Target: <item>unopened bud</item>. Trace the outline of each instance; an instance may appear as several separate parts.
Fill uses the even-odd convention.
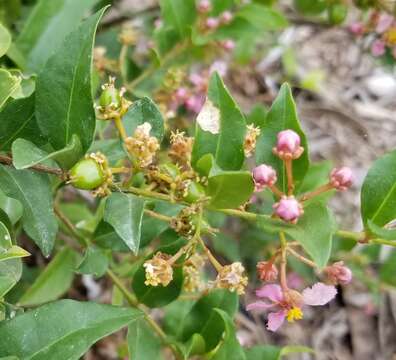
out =
[[[347,190],[353,183],[354,178],[352,170],[348,167],[342,167],[340,168],[335,168],[331,171],[330,176],[330,183],[334,188],[338,190],[343,191]]]
[[[269,261],[260,261],[262,262],[258,262],[256,267],[258,276],[261,281],[270,282],[272,282],[276,280],[278,276],[278,270],[276,266],[276,265]]]
[[[339,261],[325,268],[324,271],[332,284],[337,285],[335,284],[340,284],[345,285],[351,282],[352,278],[352,271],[348,267],[344,265],[343,261]]]
[[[222,41],[221,44],[222,48],[227,51],[231,51],[234,50],[235,46],[235,42],[233,40],[229,39]]]
[[[207,29],[212,30],[216,29],[219,25],[219,21],[218,18],[210,17],[206,20],[205,24]]]
[[[220,22],[223,24],[229,24],[233,19],[233,14],[229,11],[224,11],[220,16]]]
[[[253,179],[255,184],[256,190],[256,191],[260,191],[266,186],[272,186],[276,183],[277,179],[277,175],[275,169],[268,165],[263,164],[258,166],[253,169]]]
[[[300,136],[296,132],[289,129],[279,132],[277,136],[277,142],[276,147],[273,148],[273,153],[280,157],[281,159],[285,160],[296,159],[302,155],[304,148],[300,146],[301,142]]]
[[[211,11],[212,5],[211,7],[211,2],[208,0],[201,0],[198,4],[197,8],[199,13],[204,14],[205,14]]]
[[[275,210],[275,214],[285,221],[293,223],[296,223],[298,219],[303,213],[303,208],[301,204],[296,200],[294,196],[283,196],[280,201],[274,204],[273,206]]]

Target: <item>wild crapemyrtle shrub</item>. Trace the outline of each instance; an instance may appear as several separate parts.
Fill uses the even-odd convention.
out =
[[[345,254],[356,245],[395,245],[396,155],[394,151],[379,158],[369,171],[361,189],[361,216],[364,228],[359,232],[339,229],[328,203],[334,193],[347,191],[354,183],[353,171],[349,167],[310,162],[308,142],[299,121],[290,86],[283,83],[269,110],[259,105],[249,115],[242,112],[222,80],[230,63],[245,61],[262,32],[282,29],[288,22],[269,2],[244,4],[232,1],[161,0],[161,17],[148,17],[141,28],[127,24],[109,34],[99,25],[106,8],[93,12],[95,2],[64,2],[66,6],[48,11],[49,0],[40,0],[19,32],[10,33],[11,23],[1,25],[0,116],[0,335],[0,356],[21,359],[79,359],[98,340],[127,326],[128,332],[118,356],[133,359],[160,359],[165,353],[176,358],[245,359],[276,358],[293,351],[312,351],[304,347],[278,347],[261,344],[245,349],[237,339],[234,319],[238,309],[265,313],[267,329],[274,332],[286,321],[303,321],[307,306],[324,306],[335,298],[339,289],[352,281],[352,269],[362,279],[362,263]],[[112,303],[69,300],[76,273],[110,280],[113,287]],[[229,235],[228,219],[240,222],[239,243]],[[308,272],[309,285],[304,289],[295,278],[298,266]],[[380,281],[392,282],[393,261],[386,262]],[[256,301],[245,300],[246,290],[256,288]],[[32,271],[23,258],[42,264]],[[94,14],[83,20],[74,14],[90,11]],[[139,38],[146,39],[146,51],[140,51]],[[162,308],[161,320],[150,310]]]

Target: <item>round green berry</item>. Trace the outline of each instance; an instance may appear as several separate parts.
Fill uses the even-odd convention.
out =
[[[112,104],[117,108],[121,106],[121,96],[119,90],[117,89],[113,86],[108,86],[103,90],[101,95],[99,99],[99,105],[103,107],[106,107],[111,105]]]
[[[103,184],[105,179],[102,168],[100,166],[94,159],[84,159],[75,164],[70,171],[70,177],[72,185],[77,188],[87,190],[91,190],[96,188]]]
[[[348,10],[347,6],[341,3],[334,3],[336,4],[331,4],[328,8],[328,18],[330,23],[334,25],[337,25],[343,23],[347,16]]]

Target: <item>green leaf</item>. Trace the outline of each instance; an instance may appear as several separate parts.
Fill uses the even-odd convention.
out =
[[[203,129],[201,124],[197,122],[192,157],[192,163],[194,167],[197,161],[203,156],[209,153],[213,155],[218,166],[224,170],[239,170],[242,166],[245,158],[243,146],[245,137],[246,125],[243,114],[225,86],[220,76],[215,72],[211,77],[208,92],[208,98],[216,110],[213,114],[203,115],[202,111],[199,116],[207,121],[216,123],[219,122],[219,133],[217,134]]]
[[[322,202],[313,203],[313,202],[304,207],[304,215],[298,221],[296,225],[286,223],[280,220],[271,219],[267,217],[259,216],[259,224],[264,230],[276,233],[282,231],[300,243],[304,249],[321,269],[326,265],[330,255],[332,243],[332,237],[336,230],[334,217],[329,209]]]
[[[177,266],[173,268],[173,279],[168,286],[164,287],[160,285],[155,287],[145,285],[146,276],[145,275],[145,270],[142,263],[136,272],[133,279],[132,286],[134,292],[139,302],[153,308],[156,307],[162,307],[177,299],[182,290],[183,282],[183,271],[181,266]],[[173,255],[185,244],[185,240],[181,239],[169,245],[158,248],[156,252],[148,256],[145,260],[151,259],[157,251],[168,254]]]
[[[165,26],[167,25],[170,26],[176,30],[181,38],[188,35],[190,27],[192,26],[195,21],[196,17],[196,8],[194,0],[160,0],[161,11]]]
[[[219,323],[223,322],[224,330],[223,340],[222,341],[219,348],[216,351],[214,355],[211,359],[216,360],[245,360],[246,358],[242,348],[236,336],[235,326],[232,319],[229,314],[224,311],[220,309],[214,309],[214,313],[216,318]]]
[[[28,98],[11,101],[6,105],[0,113],[0,150],[7,151],[11,149],[11,146],[14,140],[18,138],[23,138],[31,141],[37,145],[43,145],[45,142],[45,137],[42,135],[37,123],[34,112],[35,106],[35,102],[34,95]]]
[[[363,183],[361,193],[361,213],[363,222],[366,226],[369,219],[372,223],[381,227],[385,225],[392,220],[396,218],[396,151],[393,151],[376,160],[370,169]]]
[[[5,250],[5,252],[0,251],[0,261],[2,261],[10,259],[25,257],[30,256],[31,254],[19,246],[13,245],[12,246]]]
[[[22,224],[25,231],[35,242],[38,245],[45,256],[49,256],[53,247],[58,226],[53,210],[53,201],[49,179],[47,175],[25,170],[16,170],[8,166],[0,165],[0,189],[8,196],[19,200],[23,206]]]
[[[61,44],[63,40],[73,29],[77,27],[86,14],[98,0],[86,0],[82,2],[78,2],[71,0],[41,0],[38,1],[26,22],[19,36],[16,41],[17,46],[27,58],[27,67],[29,71],[39,72],[44,66],[47,60]]]
[[[92,274],[97,277],[101,277],[106,273],[109,263],[109,258],[105,251],[95,246],[89,246],[86,250],[82,261],[78,267],[77,272],[84,274]]]
[[[0,255],[1,257],[1,253],[7,249],[11,248],[13,244],[12,243],[10,234],[8,229],[6,225],[2,222],[0,222]]]
[[[246,20],[251,24],[258,29],[262,30],[267,31],[279,30],[286,27],[288,23],[285,17],[279,12],[269,7],[264,6],[257,4],[249,4],[242,7],[240,11],[236,13],[236,17],[242,18]]]
[[[121,238],[115,231],[113,227],[105,221],[101,221],[96,228],[93,236],[95,240],[95,244],[100,247],[106,249],[110,249],[114,251],[121,252],[130,252],[130,250],[123,240]]]
[[[396,279],[395,275],[396,269],[396,253],[395,249],[392,249],[388,255],[386,259],[381,266],[379,270],[379,276],[380,280],[395,287],[396,287]]]
[[[290,87],[287,83],[283,83],[278,95],[269,111],[260,135],[257,141],[256,152],[256,164],[262,164],[264,163],[272,166],[276,169],[278,177],[278,184],[281,190],[285,191],[287,186],[287,180],[285,174],[285,169],[284,162],[271,152],[276,145],[277,135],[280,131],[287,129],[293,130],[301,136],[301,146],[304,147],[304,151],[300,158],[293,161],[293,176],[297,190],[303,180],[306,173],[309,167],[309,161],[306,137],[300,126],[296,110],[296,105],[293,99]]]
[[[104,217],[104,220],[112,226],[116,232],[130,249],[136,254],[139,248],[141,233],[141,227],[144,208],[144,200],[131,194],[117,193],[112,193],[106,202]]]
[[[246,351],[246,360],[281,360],[283,356],[294,353],[313,353],[313,349],[303,346],[294,346],[296,345],[281,347],[269,345],[264,345],[262,346],[255,346],[247,350]]]
[[[136,309],[117,307],[89,302],[80,302],[72,300],[61,300],[38,308],[16,317],[11,320],[0,323],[0,353],[5,356],[10,355],[15,355],[23,359],[38,360],[47,360],[60,359],[77,360],[98,340],[118,330],[141,317],[142,313]]]
[[[384,228],[379,226],[372,222],[372,220],[368,220],[367,225],[371,233],[380,238],[390,240],[395,240],[395,245],[396,243],[396,230],[393,226],[393,228]]]
[[[2,57],[8,50],[11,44],[11,36],[7,28],[0,23],[0,57]]]
[[[224,325],[218,318],[214,309],[221,309],[231,317],[236,313],[238,306],[238,296],[234,293],[221,289],[217,289],[212,291],[198,300],[184,320],[181,340],[186,341],[196,333],[201,334],[205,340],[207,352],[215,348],[221,340],[224,330]]]
[[[35,90],[36,76],[34,75],[27,75],[23,74],[20,70],[13,70],[15,69],[9,71],[14,75],[17,76],[21,79],[19,86],[16,89],[12,94],[11,96],[13,99],[17,99],[26,98],[31,96]]]
[[[250,172],[244,171],[221,171],[208,178],[208,188],[207,193],[211,198],[210,205],[216,208],[235,208],[246,203],[250,198],[254,190],[254,183]]]
[[[104,8],[83,22],[80,27],[67,36],[65,40],[56,53],[49,58],[44,69],[39,75],[37,80],[36,101],[36,114],[39,125],[43,133],[47,135],[50,143],[55,150],[63,149],[71,143],[73,135],[77,135],[81,142],[82,148],[81,156],[88,150],[93,140],[95,128],[95,114],[91,92],[91,75],[92,51],[96,29],[105,9]]]
[[[82,151],[81,143],[79,139],[76,135],[73,135],[70,143],[64,148],[60,150],[49,153],[39,148],[31,142],[20,138],[14,141],[12,145],[13,164],[16,169],[25,169],[52,159],[58,162],[63,168],[70,169],[74,164],[80,160]]]
[[[19,221],[19,219],[22,217],[23,211],[22,203],[15,199],[6,196],[3,191],[0,190],[0,209],[4,211],[7,215],[13,226],[14,225]]]
[[[8,71],[4,69],[0,69],[0,109],[8,99],[18,87],[21,81],[22,80],[18,77],[13,75]]]
[[[0,261],[0,298],[3,298],[5,294],[14,287],[21,277],[22,273],[22,263],[20,259],[16,258],[17,259],[9,259],[4,261]],[[1,346],[0,349],[1,351]]]
[[[128,333],[127,338],[129,354],[129,359],[132,360],[138,359],[141,360],[158,360],[163,359],[161,352],[161,341],[153,331],[148,325],[144,319],[139,319],[128,327]]]
[[[74,272],[77,262],[77,254],[72,249],[66,248],[57,254],[49,264],[40,274],[32,285],[24,294],[19,301],[20,306],[35,306],[58,299],[61,296],[69,289],[74,277]]]
[[[135,101],[124,116],[123,119],[124,126],[128,135],[132,137],[137,127],[137,126],[141,125],[147,121],[152,127],[150,135],[154,136],[161,142],[164,135],[164,123],[162,115],[160,111],[154,102],[148,97],[141,98],[143,99]]]

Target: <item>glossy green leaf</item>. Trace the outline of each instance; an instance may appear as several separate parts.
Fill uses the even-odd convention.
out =
[[[110,164],[113,164],[121,159],[125,158],[125,152],[119,139],[108,139],[104,140],[98,140],[94,142],[88,151],[90,153],[99,151],[103,153],[107,158]]]
[[[384,261],[381,265],[379,269],[379,277],[381,281],[391,285],[396,288],[396,279],[395,275],[396,269],[396,250],[392,249]]]
[[[61,296],[69,289],[74,277],[74,273],[77,263],[77,255],[71,248],[66,248],[59,252],[40,274],[32,285],[24,294],[19,301],[20,306],[35,306],[58,299]]]
[[[361,213],[364,224],[366,225],[369,219],[372,223],[381,227],[385,225],[392,220],[396,218],[396,150],[383,156],[374,162],[367,175],[363,183],[361,193]]]
[[[53,200],[48,175],[43,174],[26,170],[16,170],[11,167],[0,165],[0,189],[8,196],[19,200],[23,206],[22,224],[25,231],[35,242],[38,245],[45,256],[49,256],[53,247],[58,226],[53,210]]]
[[[16,76],[20,77],[21,80],[19,85],[16,89],[12,94],[11,97],[14,99],[18,99],[27,98],[31,96],[35,90],[36,79],[36,75],[27,75],[23,74],[20,70],[10,70],[11,73]]]
[[[187,35],[196,18],[196,6],[194,0],[160,0],[161,11],[162,15],[165,25],[171,26],[173,28],[177,31],[180,37],[183,37]]]
[[[12,245],[12,246],[5,250],[4,252],[0,251],[0,261],[2,261],[10,259],[26,257],[32,255],[24,249],[18,246],[14,245]]]
[[[137,253],[139,248],[141,233],[141,227],[144,208],[144,200],[131,194],[119,193],[112,193],[106,202],[104,217],[104,220],[112,226],[116,232],[130,249],[135,253]]]
[[[313,351],[312,349],[304,346],[297,346],[293,345],[289,346],[281,347],[269,345],[258,345],[246,350],[246,360],[280,360],[286,355],[296,353],[312,353]]]
[[[119,235],[117,234],[112,226],[105,221],[101,221],[96,228],[93,236],[95,244],[100,247],[104,249],[110,249],[114,251],[121,252],[130,252],[129,248]]]
[[[7,51],[11,44],[11,36],[8,30],[5,26],[0,23],[0,57],[2,57]]]
[[[59,163],[62,167],[67,169],[71,168],[74,164],[80,160],[82,151],[81,143],[79,139],[76,135],[73,135],[70,144],[64,148],[60,150],[49,153],[37,147],[36,145],[29,141],[24,139],[16,139],[12,145],[13,164],[16,169],[25,169],[41,163],[45,163],[49,160],[54,160]]]
[[[105,251],[95,246],[89,246],[86,250],[83,258],[76,271],[82,274],[91,274],[97,277],[101,277],[106,273],[109,263],[109,257]]]
[[[194,333],[198,333],[202,335],[205,340],[206,346],[206,351],[210,351],[216,347],[222,338],[224,330],[224,324],[218,318],[215,312],[215,309],[221,309],[231,317],[236,313],[238,306],[238,296],[234,293],[224,290],[217,289],[212,291],[207,295],[200,298],[192,308],[184,320],[182,335],[181,340],[186,341],[193,336]]]
[[[31,141],[37,145],[43,145],[45,142],[45,137],[42,135],[37,123],[34,112],[35,106],[35,102],[34,95],[28,98],[11,101],[7,104],[4,107],[0,113],[0,150],[7,151],[11,149],[11,146],[14,140],[18,138],[23,138]]]
[[[71,143],[73,135],[77,135],[81,142],[82,148],[81,157],[90,146],[93,140],[95,128],[95,116],[93,100],[91,94],[91,75],[92,51],[96,29],[105,9],[104,8],[83,22],[80,27],[67,36],[65,40],[56,53],[49,58],[45,66],[45,70],[40,73],[37,80],[36,101],[36,114],[39,125],[43,133],[47,135],[50,143],[55,150],[63,149]]]
[[[270,219],[267,217],[259,217],[259,225],[265,230],[270,232],[279,233],[281,230],[300,243],[304,249],[311,257],[318,266],[322,269],[326,265],[330,255],[332,243],[332,237],[336,230],[334,217],[330,210],[321,202],[313,202],[304,207],[304,215],[298,221],[296,225],[286,223],[280,220]]]
[[[22,263],[20,259],[16,258],[17,259],[8,259],[4,261],[0,261],[0,298],[5,297],[3,296],[14,287],[21,277],[22,273]]]
[[[79,25],[80,21],[85,17],[88,12],[98,0],[85,0],[82,2],[77,2],[73,0],[39,0],[25,23],[23,28],[16,42],[17,46],[27,58],[27,66],[28,70],[38,72],[43,68],[47,60],[61,44],[66,35]]]
[[[13,75],[8,71],[4,69],[0,69],[0,109],[8,99],[18,87],[21,81],[22,80],[18,77]]]
[[[164,135],[164,121],[162,115],[160,111],[154,102],[150,98],[146,97],[134,102],[128,110],[128,112],[124,115],[123,120],[124,126],[128,135],[133,137],[136,127],[146,122],[147,122],[152,126],[151,130],[150,135],[154,136],[161,142]]]
[[[395,245],[396,243],[396,230],[393,226],[393,228],[387,228],[381,227],[375,224],[372,220],[368,220],[367,224],[368,228],[372,234],[380,238],[386,239],[389,240],[395,240]]]
[[[0,209],[2,209],[7,215],[12,225],[15,225],[19,220],[22,216],[23,212],[23,208],[21,202],[13,198],[6,196],[3,191],[0,190]]]
[[[301,136],[301,146],[304,147],[304,151],[300,158],[293,161],[293,176],[297,190],[303,180],[306,173],[309,167],[309,158],[306,137],[301,128],[299,122],[296,109],[296,105],[293,99],[290,87],[287,83],[283,83],[278,95],[269,111],[260,135],[257,141],[256,152],[256,164],[262,164],[264,163],[272,166],[276,169],[278,177],[278,184],[279,188],[285,191],[287,186],[287,180],[285,174],[285,167],[283,161],[272,153],[272,149],[276,146],[277,134],[281,131],[287,129],[293,130]]]
[[[0,254],[7,249],[9,249],[13,245],[12,243],[10,234],[8,229],[6,225],[2,222],[0,222]]]
[[[132,284],[133,290],[137,297],[138,301],[150,307],[162,307],[177,299],[182,290],[183,280],[183,271],[181,266],[173,267],[173,279],[168,286],[164,287],[160,285],[155,287],[145,285],[146,276],[145,275],[145,270],[142,263],[139,267],[134,276]],[[157,251],[172,255],[176,253],[180,247],[184,245],[185,241],[181,239],[169,245],[158,248]],[[145,258],[146,260],[153,257],[154,253]]]
[[[225,86],[220,76],[215,72],[210,79],[208,94],[208,98],[212,105],[209,107],[210,111],[203,110],[205,114],[204,116],[202,110],[199,116],[206,122],[210,124],[209,128],[215,128],[211,131],[204,130],[201,125],[197,121],[192,157],[192,163],[195,168],[197,161],[207,154],[212,154],[214,157],[218,166],[224,170],[239,170],[242,166],[245,158],[243,149],[246,127],[244,116]],[[218,133],[215,132],[218,127]],[[205,126],[206,130],[209,127]]]
[[[138,359],[141,360],[158,360],[163,359],[161,352],[161,341],[149,326],[144,319],[139,319],[128,327],[128,333],[127,338],[129,354],[129,359],[132,360]]]
[[[285,17],[279,12],[269,7],[256,4],[249,4],[242,7],[240,11],[237,12],[236,16],[242,18],[246,20],[251,24],[258,29],[266,31],[279,30],[287,26],[288,23]]]
[[[118,330],[141,317],[142,313],[135,309],[118,307],[90,302],[80,302],[72,300],[61,300],[35,309],[8,321],[0,322],[0,353],[5,356],[10,355],[15,355],[22,359],[37,360],[50,360],[59,359],[77,360],[98,340]]]

